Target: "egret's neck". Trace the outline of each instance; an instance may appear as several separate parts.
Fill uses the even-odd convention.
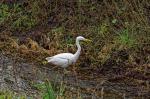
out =
[[[77,48],[78,48],[76,53],[74,55],[75,61],[76,63],[76,59],[77,60],[79,56],[81,51],[81,47],[79,43],[79,40],[77,38],[76,42]]]

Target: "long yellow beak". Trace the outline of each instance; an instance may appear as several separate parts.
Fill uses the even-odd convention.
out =
[[[86,39],[83,40],[86,42],[92,42],[92,40]]]

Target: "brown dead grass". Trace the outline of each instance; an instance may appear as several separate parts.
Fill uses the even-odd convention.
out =
[[[110,81],[116,81],[120,82],[124,79],[127,83],[130,80],[135,82],[132,83],[142,86],[143,82],[145,87],[149,88],[149,82],[146,81],[149,79],[150,48],[149,44],[150,40],[149,10],[149,6],[150,2],[147,0],[139,1],[141,0],[121,0],[119,1],[111,0],[79,2],[70,1],[68,2],[64,1],[58,2],[53,0],[49,4],[49,0],[44,0],[44,2],[38,1],[30,1],[24,0],[21,4],[25,11],[29,11],[33,12],[33,18],[37,19],[37,24],[29,30],[23,30],[20,32],[12,30],[10,29],[12,21],[6,25],[7,21],[3,24],[5,28],[2,28],[0,36],[0,49],[12,53],[19,53],[21,57],[26,57],[26,59],[30,61],[41,62],[48,56],[52,56],[59,53],[68,51],[74,53],[76,50],[75,44],[74,46],[76,36],[83,35],[84,37],[92,39],[92,44],[82,45],[83,50],[80,59],[76,65],[79,72],[80,77],[83,77],[87,79],[98,79],[100,74],[104,75],[110,79]],[[133,45],[129,47],[129,45],[122,44],[118,38],[126,28],[129,30],[128,34],[136,39]],[[20,37],[25,37],[26,42],[21,44],[18,42],[21,41]],[[37,10],[37,12],[33,11]]]

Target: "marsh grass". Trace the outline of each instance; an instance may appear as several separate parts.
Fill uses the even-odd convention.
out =
[[[65,94],[66,88],[65,90],[65,85],[62,81],[61,84],[56,86],[56,84],[52,84],[50,81],[46,80],[46,82],[42,83],[34,84],[33,86],[37,88],[37,89],[41,91],[41,95],[42,99],[64,99],[65,98]]]
[[[44,99],[56,99],[56,97],[53,89],[51,84],[48,82],[46,83],[45,84],[45,89],[46,89],[42,96],[43,98]]]
[[[3,91],[0,91],[0,99],[27,99],[27,96],[25,94],[19,95],[16,93],[9,90],[5,91],[7,90]],[[30,99],[33,99],[31,96]]]
[[[8,5],[4,4],[0,4],[0,24],[2,24],[10,15],[9,9]]]
[[[100,66],[100,54],[102,50],[107,50],[104,55],[106,60],[110,57],[112,52],[119,49],[120,50],[126,49],[126,50],[134,48],[142,47],[149,43],[150,32],[149,29],[149,18],[147,14],[148,10],[147,8],[150,1],[146,1],[134,0],[130,2],[123,0],[118,1],[112,0],[111,2],[103,1],[101,2],[84,0],[80,0],[77,2],[70,2],[66,3],[65,1],[63,2],[52,1],[51,4],[48,0],[40,1],[32,1],[27,1],[20,3],[14,3],[10,5],[3,3],[0,4],[1,6],[0,12],[2,13],[0,19],[3,24],[0,24],[6,32],[7,30],[14,31],[13,33],[20,31],[23,31],[19,34],[23,33],[28,35],[28,31],[32,30],[34,28],[38,25],[47,25],[49,21],[50,23],[48,32],[42,32],[43,34],[47,34],[50,40],[49,43],[49,53],[56,54],[62,52],[70,51],[74,53],[76,51],[75,42],[75,37],[81,35],[92,40],[94,42],[86,46],[83,45],[83,55],[86,51],[86,53],[91,61],[91,67]],[[81,59],[86,56],[81,57]],[[81,61],[78,62],[81,63]]]
[[[46,56],[51,56],[63,52],[70,52],[70,48],[72,53],[76,52],[75,39],[77,36],[81,35],[92,40],[92,44],[82,45],[82,53],[78,62],[77,67],[79,69],[83,69],[82,65],[88,65],[87,68],[91,69],[96,68],[99,73],[101,68],[107,68],[104,64],[113,60],[114,63],[119,64],[117,59],[121,59],[119,56],[113,57],[113,51],[117,55],[120,51],[124,51],[130,54],[129,56],[133,58],[127,58],[128,62],[136,64],[136,65],[130,64],[134,66],[139,65],[137,61],[139,58],[144,62],[148,60],[148,58],[142,58],[147,55],[147,51],[150,40],[149,11],[149,7],[150,1],[146,0],[111,0],[96,1],[82,0],[78,0],[78,2],[72,2],[74,1],[66,2],[67,1],[58,2],[58,0],[51,0],[53,1],[45,0],[37,0],[39,1],[33,0],[25,0],[25,2],[19,3],[12,3],[11,5],[3,3],[0,4],[0,26],[3,27],[0,31],[7,31],[13,34],[17,32],[26,34],[26,36],[29,36],[31,30],[40,30],[43,28],[37,28],[36,26],[44,26],[48,25],[49,30],[40,34],[47,34],[50,40],[49,44],[50,46],[48,50],[38,50],[39,52],[35,59],[39,57],[41,62]],[[51,87],[51,84],[44,84],[44,92],[45,97],[49,97],[50,94],[53,98],[57,97],[56,93],[64,93],[64,88],[56,91],[55,88]],[[35,52],[37,48],[30,48],[22,43],[23,48],[22,54],[26,54],[26,57],[31,56],[33,57]],[[5,48],[5,50],[14,49],[18,47],[12,48],[12,43],[5,41],[1,40],[1,49]],[[21,45],[14,43],[21,49]],[[4,46],[2,46],[2,42],[5,42]],[[143,66],[139,69],[143,70]],[[42,54],[46,52],[49,54]],[[146,47],[145,51],[142,50]],[[42,46],[37,45],[41,48]],[[33,54],[29,51],[34,52]],[[119,66],[115,68],[120,68]],[[37,34],[37,31],[34,32]],[[82,75],[83,77],[86,75]],[[141,54],[138,53],[145,53]]]
[[[135,41],[137,41],[132,37],[131,32],[129,35],[129,30],[127,29],[124,30],[120,32],[122,33],[119,33],[118,41],[119,39],[118,43],[119,41],[120,44],[129,48],[134,46],[135,45]]]
[[[38,90],[40,91],[40,95],[38,95],[38,98],[41,97],[41,99],[65,99],[65,93],[66,89],[64,88],[66,88],[64,83],[62,81],[61,84],[56,86],[56,85],[51,83],[50,81],[46,80],[45,82],[41,83],[33,84],[33,88],[34,87]],[[18,96],[18,94],[14,92],[9,90],[6,91],[2,90],[4,91],[0,91],[0,99],[34,99],[31,93],[30,97],[29,95],[28,97],[26,94],[19,94]]]
[[[41,20],[43,24],[43,22],[47,19],[47,14],[45,9],[41,9],[42,5],[42,4],[46,4],[45,2],[41,4],[40,2],[35,2],[25,1],[24,3],[24,1],[21,3],[11,3],[13,4],[1,3],[0,6],[0,25],[2,25],[6,27],[7,27],[8,30],[18,31],[22,31],[21,32],[30,30],[30,29],[35,27]],[[30,4],[25,8],[23,4],[25,4],[23,3]],[[44,17],[41,17],[42,16]]]

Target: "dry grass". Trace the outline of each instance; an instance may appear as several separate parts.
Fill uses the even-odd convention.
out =
[[[6,35],[0,35],[0,49],[5,50],[16,53],[16,52],[30,60],[41,62],[46,56],[50,56],[58,53],[65,52],[76,52],[76,46],[74,45],[76,36],[81,35],[94,41],[90,44],[82,45],[83,48],[81,56],[77,64],[78,65],[78,70],[82,70],[84,66],[88,66],[89,70],[93,70],[97,72],[110,71],[111,75],[115,75],[113,68],[115,64],[119,70],[125,69],[125,73],[120,74],[135,79],[136,83],[140,83],[135,76],[138,71],[142,76],[138,77],[149,87],[149,81],[147,85],[146,80],[141,79],[144,75],[148,75],[149,67],[147,66],[149,63],[149,47],[150,38],[149,11],[150,1],[146,0],[103,0],[99,1],[79,0],[77,3],[72,0],[67,2],[62,0],[60,2],[53,0],[52,1],[46,0],[42,1],[30,0],[32,1],[24,0],[19,3],[14,0],[10,6],[9,2],[5,1],[0,4],[1,9],[0,11],[3,11],[2,17],[0,17],[0,25],[1,27],[0,32]],[[19,43],[23,40],[19,37],[25,37],[25,42]],[[106,67],[108,66],[112,66],[112,68]],[[127,71],[129,67],[131,71]],[[90,74],[87,76],[91,76]]]

